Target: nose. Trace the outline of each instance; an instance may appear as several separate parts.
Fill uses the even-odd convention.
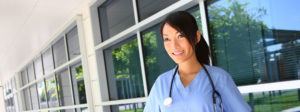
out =
[[[179,43],[177,39],[173,39],[175,40],[172,40],[171,44],[171,48],[176,49],[179,47]]]

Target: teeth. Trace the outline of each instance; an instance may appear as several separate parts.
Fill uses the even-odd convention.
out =
[[[172,53],[175,55],[179,55],[183,53],[182,51],[176,51]]]

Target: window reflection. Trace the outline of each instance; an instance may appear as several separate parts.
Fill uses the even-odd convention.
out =
[[[47,100],[46,90],[44,89],[46,89],[45,86],[44,80],[42,81],[37,83],[38,90],[37,88],[39,102],[40,108],[47,108],[48,107]]]
[[[59,106],[58,100],[57,87],[56,83],[55,76],[53,76],[47,79],[46,80],[47,95],[48,103],[49,107],[55,107]]]
[[[72,29],[66,34],[67,44],[68,48],[69,60],[73,59],[74,58],[79,55],[80,55],[79,39],[78,34],[77,27],[75,27]]]
[[[300,89],[296,90],[285,90],[271,91],[255,93],[243,94],[244,97],[248,103],[252,108],[255,112],[270,112],[289,111],[287,110],[292,109],[298,107],[300,104]],[[293,110],[289,110],[291,111]]]
[[[36,79],[38,79],[42,77],[43,75],[43,70],[42,65],[43,67],[41,57],[40,57],[34,60],[34,68],[36,76]]]
[[[24,104],[25,102],[24,106],[25,105],[24,109],[27,110],[31,110],[32,109],[31,98],[30,92],[28,88],[27,88],[23,90],[23,97],[24,95],[23,99],[24,97]]]
[[[66,69],[58,73],[57,74],[57,83],[58,85],[57,89],[58,87],[59,101],[61,106],[73,105],[74,104],[73,101],[72,89],[71,88],[72,86],[70,80],[71,82],[71,80],[68,69]]]
[[[143,20],[150,16],[151,16],[156,13],[171,5],[176,2],[180,0],[137,0],[138,12],[140,21],[141,20]]]
[[[32,109],[35,110],[39,109],[38,98],[36,85],[34,85],[30,87],[31,98],[32,104]]]
[[[266,0],[263,1],[259,0],[236,0],[232,1],[220,0],[217,1],[211,0],[206,3],[207,4],[209,20],[209,26],[213,60],[214,64],[227,70],[233,77],[233,78],[238,85],[242,85],[289,80],[299,79],[300,73],[300,48],[299,40],[300,38],[300,28],[298,28],[300,24],[293,19],[300,19],[300,13],[286,13],[289,12],[295,12],[299,7],[293,4],[296,4],[300,1],[290,1],[280,0],[276,1]]]
[[[103,41],[107,40],[108,38],[113,36],[128,28],[133,25],[134,25],[134,21],[133,6],[132,0],[108,0],[98,8],[99,14],[100,23],[102,40]],[[98,38],[95,38],[96,42],[98,43],[100,42]]]
[[[87,102],[86,97],[85,88],[84,79],[83,72],[84,74],[83,69],[81,63],[80,63],[73,65],[71,68],[72,79],[73,81],[72,80],[73,85],[75,102],[77,104],[85,104]]]
[[[31,82],[35,80],[35,76],[33,63],[30,63],[27,67],[27,69],[28,81]]]
[[[140,67],[139,54],[136,37],[132,37],[118,44],[104,50],[106,69],[108,80],[110,99],[113,100],[132,98],[140,97],[144,96],[143,84],[142,82],[141,71]]]
[[[42,55],[43,63],[44,70],[44,74],[46,75],[50,73],[54,70],[54,66],[52,52],[51,48],[47,49]]]
[[[150,92],[152,86],[155,81],[159,75],[175,67],[175,63],[169,57],[164,48],[162,38],[160,34],[160,26],[158,25],[155,26],[142,32],[141,35],[142,35],[142,39],[144,58],[145,68],[147,80],[148,92]]]
[[[145,103],[133,103],[131,104],[123,104],[110,106],[111,108],[111,112],[143,112],[144,106],[145,108]]]
[[[56,69],[58,67],[67,61],[66,53],[65,42],[64,38],[62,36],[61,39],[60,39],[54,44],[52,48],[53,48],[53,54],[55,66]]]
[[[20,75],[21,75],[20,79],[21,78],[20,80],[22,81],[21,87],[27,84],[28,82],[27,70],[26,69],[22,70]]]

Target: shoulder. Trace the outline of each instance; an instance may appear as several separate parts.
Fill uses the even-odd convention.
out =
[[[173,75],[175,71],[175,66],[174,68],[167,71],[158,76],[158,77],[155,82],[153,86],[152,85],[152,90],[153,88],[157,89],[161,89],[166,88],[170,85],[172,78]]]
[[[213,82],[220,82],[218,83],[223,82],[228,80],[232,80],[232,77],[231,76],[227,71],[222,68],[216,66],[212,66],[206,65],[205,66],[207,69],[209,73],[213,79],[214,80],[216,80]]]
[[[155,97],[153,98],[151,99],[161,100],[168,95],[168,92],[169,90],[172,77],[173,74],[175,70],[175,69],[176,68],[172,69],[158,76],[158,77],[151,88],[150,95],[150,97]]]
[[[219,67],[215,66],[213,66],[205,65],[206,69],[207,67],[208,72],[214,76],[219,77],[225,76],[229,76],[229,73],[223,69]]]

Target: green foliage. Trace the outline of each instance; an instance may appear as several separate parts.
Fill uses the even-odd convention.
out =
[[[274,93],[270,92],[265,92],[264,96],[263,94],[255,95],[256,98],[252,101],[254,104],[254,111],[257,112],[278,112],[287,109],[299,106],[300,104],[297,91],[284,91],[280,93],[278,92]],[[247,99],[248,101],[249,103],[249,99]]]
[[[212,38],[213,43],[212,45],[212,53],[215,59],[215,63],[230,72],[233,77],[238,85],[251,84],[256,83],[256,80],[263,71],[261,71],[261,67],[258,65],[263,65],[264,59],[264,49],[262,41],[262,32],[268,27],[260,20],[266,13],[265,8],[251,9],[252,12],[247,11],[248,3],[241,3],[235,0],[229,0],[224,3],[223,2],[219,3],[214,3],[210,5],[208,9],[209,19],[209,23],[210,35]],[[252,69],[245,69],[250,68]],[[243,77],[240,76],[243,75]]]
[[[79,66],[75,68],[76,72],[75,77],[78,81],[78,79],[83,79],[83,69],[81,64],[80,66]]]

